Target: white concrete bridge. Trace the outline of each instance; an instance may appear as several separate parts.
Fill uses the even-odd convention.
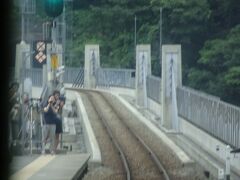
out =
[[[77,99],[69,88],[78,89],[94,89],[108,92],[121,99],[131,111],[140,111],[153,127],[161,131],[170,140],[166,142],[174,148],[180,148],[194,160],[199,162],[203,167],[207,167],[216,178],[220,178],[225,170],[226,162],[231,165],[231,169],[232,177],[240,177],[240,154],[236,154],[230,153],[231,150],[240,148],[240,108],[222,101],[217,97],[186,87],[182,85],[181,68],[181,45],[167,45],[163,46],[162,55],[162,77],[156,77],[151,74],[151,51],[150,45],[138,45],[136,53],[136,69],[121,69],[101,68],[100,63],[100,53],[98,45],[87,45],[85,48],[85,68],[71,68],[65,67],[65,72],[62,80],[64,84],[67,98],[73,99]],[[39,98],[47,81],[50,80],[46,75],[42,69],[26,69],[25,73],[25,77],[30,77],[33,83],[32,92],[32,97]],[[230,148],[226,148],[229,144]]]

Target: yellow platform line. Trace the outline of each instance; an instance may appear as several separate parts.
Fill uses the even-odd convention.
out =
[[[35,160],[31,163],[26,166],[22,169],[13,174],[10,178],[10,180],[26,180],[36,173],[37,172],[43,167],[46,165],[56,157],[57,156],[49,155],[43,155],[45,156],[41,156]]]

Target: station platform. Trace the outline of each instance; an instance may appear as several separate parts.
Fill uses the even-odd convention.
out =
[[[56,179],[61,180],[66,180],[77,179],[83,176],[87,170],[88,166],[88,161],[91,155],[86,153],[87,154],[61,154],[53,155],[49,154],[43,155],[21,156],[17,156],[13,158],[13,162],[11,168],[11,173],[10,180],[52,180]]]

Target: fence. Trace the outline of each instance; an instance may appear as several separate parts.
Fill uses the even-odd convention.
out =
[[[135,70],[133,69],[117,69],[103,68],[105,69],[99,68],[96,73],[96,78],[97,86],[115,87],[134,88],[135,88]]]
[[[231,105],[222,101],[218,98],[186,87],[182,87],[177,89],[177,98],[179,115],[196,126],[215,137],[223,142],[232,146],[236,148],[240,148],[240,108]],[[105,68],[103,69],[98,69],[96,73],[96,78],[97,86],[114,87],[135,88],[135,69],[115,69]],[[147,96],[156,102],[161,103],[161,79],[157,77],[153,76],[147,76]],[[79,75],[79,73],[84,75],[84,69],[78,68],[65,68],[65,71],[63,79],[64,83],[74,83]],[[25,73],[25,77],[31,77],[33,86],[42,86],[42,69],[28,69]]]
[[[25,73],[25,77],[29,77],[33,80],[32,81],[33,86],[42,86],[42,69],[34,68],[30,69],[26,69]],[[83,68],[73,68],[67,67],[69,68],[65,68],[63,78],[64,83],[73,83],[77,76],[79,72],[79,71],[83,71]]]
[[[32,86],[34,86],[41,87],[42,85],[42,79],[43,75],[42,74],[42,69],[34,68],[30,69],[25,69],[24,76],[26,79],[27,77],[31,78],[32,82]]]
[[[78,70],[77,76],[74,76],[75,78],[72,84],[72,87],[79,87],[83,88],[84,86],[84,69],[82,68]]]
[[[74,83],[74,82],[78,76],[79,72],[82,72],[83,75],[84,69],[82,68],[74,68],[66,67],[65,70],[63,77],[63,82],[66,83],[72,83],[70,84]]]
[[[160,104],[161,104],[161,79],[158,77],[150,75],[151,76],[147,76],[147,97],[148,97],[153,100]]]
[[[210,134],[223,142],[232,146],[235,148],[240,148],[240,108],[237,107],[224,102],[213,96],[205,94],[189,88],[183,87],[177,89],[177,98],[179,115],[188,121]]]

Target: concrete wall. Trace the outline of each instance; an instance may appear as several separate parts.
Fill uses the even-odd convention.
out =
[[[149,109],[156,113],[156,115],[160,116],[161,118],[162,110],[161,112],[162,108],[161,104],[160,104],[153,100],[149,98],[147,98],[148,109]],[[161,119],[161,123],[162,125],[162,121]]]
[[[93,168],[101,165],[101,154],[99,146],[94,133],[85,108],[81,97],[79,93],[72,91],[68,91],[68,94],[72,92],[74,92],[74,95],[72,95],[76,101],[78,113],[79,117],[83,123],[82,123],[84,127],[83,126],[84,138],[85,144],[88,152],[91,153],[90,162],[89,166],[91,167],[89,168]]]
[[[211,136],[207,133],[198,128],[190,123],[184,119],[180,117],[179,118],[181,122],[181,132],[192,140],[198,144],[205,150],[214,157],[221,160],[221,162],[225,162],[226,156],[226,144],[223,143],[215,138]],[[234,171],[240,175],[240,156],[239,154],[237,155],[231,155],[231,164]],[[217,145],[219,148],[219,150],[217,152],[216,149]]]
[[[135,93],[135,89],[120,88],[115,87],[105,88],[98,87],[97,89],[98,89],[102,90],[101,89],[112,92],[112,93],[117,94],[131,96],[129,97],[135,98],[136,94]]]

